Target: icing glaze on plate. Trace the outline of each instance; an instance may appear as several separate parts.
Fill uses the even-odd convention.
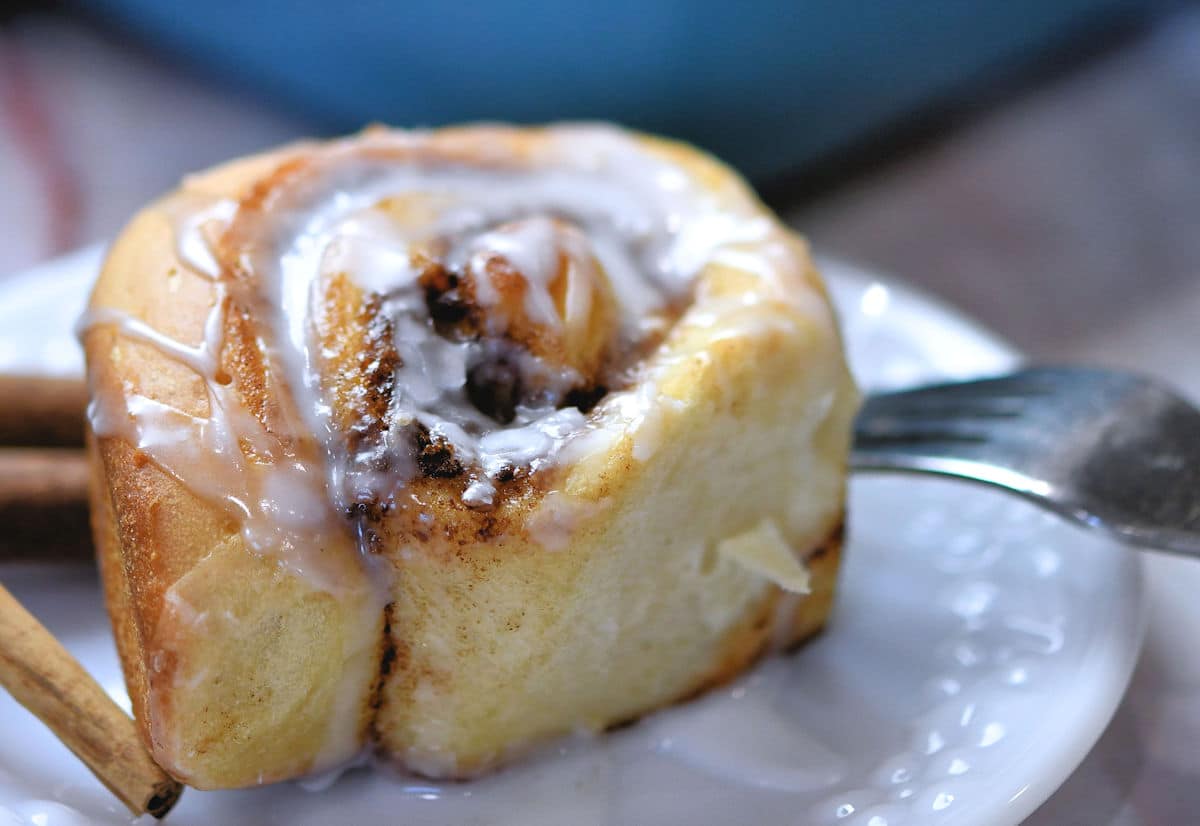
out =
[[[894,826],[898,824],[1016,824],[1050,794],[1082,759],[1110,718],[1134,666],[1143,626],[1140,566],[1137,556],[996,492],[950,481],[862,475],[851,482],[851,523],[840,597],[827,634],[792,655],[769,660],[734,684],[605,737],[561,742],[505,771],[472,783],[441,785],[358,768],[329,783],[290,784],[235,792],[187,792],[169,820],[172,824],[465,823],[514,824],[722,824],[736,822]],[[828,260],[823,265],[844,322],[851,361],[866,388],[1002,371],[1017,359],[1003,344],[955,314],[912,291]],[[129,823],[125,811],[52,736],[6,695],[0,695],[0,826]],[[0,370],[80,371],[70,332],[101,254],[91,249],[0,283]],[[128,706],[95,574],[84,566],[0,566],[0,579],[48,625],[120,703]]]

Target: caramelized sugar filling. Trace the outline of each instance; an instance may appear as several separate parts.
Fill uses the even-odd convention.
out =
[[[207,198],[186,188],[163,207],[175,217],[178,260],[212,284],[214,300],[203,343],[193,346],[171,340],[136,319],[100,310],[82,325],[111,324],[195,370],[207,389],[208,417],[181,413],[128,387],[123,397],[97,398],[92,423],[98,435],[123,437],[193,490],[226,505],[253,547],[290,559],[313,540],[323,501],[342,528],[348,518],[367,552],[378,546],[380,530],[419,538],[432,502],[478,514],[470,524],[493,532],[546,497],[557,469],[633,434],[633,458],[644,455],[660,399],[656,376],[669,365],[660,347],[681,328],[747,312],[747,335],[760,333],[758,303],[807,301],[806,314],[828,312],[812,292],[782,229],[763,214],[749,193],[708,190],[698,175],[625,133],[601,127],[569,126],[530,132],[501,128],[429,133],[371,132],[347,141],[298,148],[238,200]],[[714,265],[739,272],[719,289],[697,276]]]

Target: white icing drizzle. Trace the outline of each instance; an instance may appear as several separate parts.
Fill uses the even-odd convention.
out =
[[[543,216],[537,216],[516,224],[504,226],[477,236],[472,240],[467,269],[475,276],[476,298],[480,304],[489,309],[488,322],[497,333],[502,332],[511,320],[496,313],[500,308],[500,296],[485,263],[494,255],[506,260],[524,276],[529,286],[525,291],[523,308],[528,318],[535,323],[556,329],[563,325],[550,290],[551,281],[559,274],[560,255],[564,254],[581,266],[592,268],[586,240],[579,231],[571,227],[559,228],[553,220]],[[565,312],[568,318],[585,318],[591,304],[587,290],[574,289]]]
[[[216,299],[201,343],[182,344],[136,320],[102,308],[82,319],[80,330],[107,324],[195,371],[206,383],[210,414],[192,417],[124,387],[123,398],[95,397],[91,414],[97,434],[123,437],[197,493],[223,503],[238,517],[252,546],[300,568],[311,567],[302,548],[321,524],[337,526],[359,501],[394,501],[417,471],[411,426],[448,445],[467,471],[462,498],[470,507],[494,507],[499,479],[519,468],[530,473],[607,448],[624,433],[634,433],[634,459],[645,461],[656,451],[657,414],[673,405],[657,389],[666,361],[637,373],[630,389],[612,393],[589,415],[563,403],[564,394],[584,380],[574,364],[536,353],[510,339],[515,325],[535,325],[572,342],[585,333],[596,302],[611,294],[617,317],[612,337],[627,347],[670,323],[666,308],[686,300],[696,274],[713,261],[757,275],[760,287],[743,298],[747,307],[763,301],[806,302],[806,314],[826,318],[828,310],[803,288],[783,230],[740,191],[708,191],[678,166],[618,130],[593,126],[553,127],[532,158],[506,152],[504,141],[479,141],[477,164],[439,155],[429,133],[372,134],[311,149],[300,181],[282,183],[257,214],[247,214],[233,202],[188,195],[171,200],[179,259],[212,283]],[[323,284],[342,273],[379,299],[379,314],[389,321],[398,356],[389,428],[351,453],[338,429],[323,377],[314,319]],[[295,432],[310,436],[316,455],[289,455],[242,405],[218,366],[229,289],[257,318],[274,380],[288,393]],[[417,256],[430,255],[471,282],[484,318],[482,337],[456,337],[435,333]],[[527,390],[503,423],[471,401],[468,385],[473,366],[499,361],[516,371]],[[227,227],[243,224],[237,261],[248,276],[232,280],[220,270],[214,242]],[[519,307],[509,303],[492,267],[497,259],[525,280]],[[712,324],[734,298],[724,297],[684,316],[683,324]],[[746,314],[746,327],[729,335],[751,334],[787,320]],[[242,451],[246,444],[267,461],[250,461]],[[565,292],[555,299],[556,279],[567,277]]]
[[[723,335],[754,335],[788,322],[785,314],[749,312],[767,300],[798,306],[811,320],[829,320],[828,309],[804,282],[784,231],[741,190],[710,191],[674,163],[616,129],[574,126],[550,129],[532,158],[506,149],[506,140],[473,142],[473,162],[440,157],[429,133],[374,134],[303,150],[306,163],[298,180],[285,179],[258,207],[184,191],[166,202],[180,262],[211,284],[212,304],[199,343],[180,341],[131,315],[101,306],[79,320],[78,335],[100,327],[153,349],[202,379],[207,410],[195,414],[153,398],[134,384],[94,384],[89,414],[95,435],[123,440],[198,496],[222,507],[236,522],[249,547],[330,593],[346,591],[342,555],[323,552],[354,532],[364,559],[372,551],[366,517],[351,518],[360,502],[405,502],[422,524],[432,527],[433,517],[407,486],[418,471],[413,429],[448,447],[464,468],[461,500],[472,509],[497,507],[500,487],[515,470],[530,474],[594,455],[629,434],[635,461],[648,461],[657,449],[664,416],[680,404],[660,391],[660,380],[681,358],[707,358],[704,350],[623,365],[625,383],[586,414],[565,399],[589,380],[576,349],[586,353],[598,307],[614,309],[601,341],[634,354],[644,339],[678,325],[719,325]],[[342,274],[378,300],[378,317],[386,319],[398,358],[387,428],[353,448],[335,420],[316,327],[323,287]],[[251,313],[281,419],[269,430],[246,406],[221,362],[230,306]],[[432,319],[421,257],[433,257],[471,284],[482,327],[474,336],[447,335]],[[578,524],[599,506],[550,489],[525,523],[530,536],[550,551],[566,548]],[[519,376],[524,389],[507,415],[482,410],[468,392],[473,368],[500,362]],[[673,309],[688,303],[695,276],[712,262],[758,276],[758,288],[743,296],[703,297],[676,321]],[[343,754],[354,731],[360,693],[348,676],[338,688],[328,735],[328,755]],[[540,350],[517,333],[531,328],[553,343]],[[514,304],[506,271],[522,278],[520,301]],[[381,614],[387,596],[386,577],[378,577],[377,606]],[[228,268],[229,238],[236,239],[236,276]],[[152,726],[164,737],[166,732],[152,703]],[[729,325],[726,311],[747,310]]]
[[[213,303],[205,322],[202,340],[193,346],[174,339],[127,313],[104,307],[89,309],[77,322],[76,333],[81,338],[94,327],[112,327],[123,337],[148,344],[172,360],[194,371],[204,382],[208,413],[196,416],[145,395],[127,382],[121,389],[92,383],[88,416],[95,435],[122,439],[203,499],[219,504],[236,520],[249,546],[258,552],[277,559],[284,566],[326,590],[337,593],[344,583],[322,554],[323,537],[331,530],[322,469],[303,456],[289,455],[244,406],[219,364],[229,301],[225,283],[217,279],[219,267],[198,234],[212,232],[214,221],[226,220],[234,213],[229,201],[216,201],[200,207],[194,197],[176,214],[182,219],[177,228],[178,257],[197,274],[213,282]]]
[[[509,323],[485,263],[500,256],[527,281],[522,310],[531,322],[553,329],[587,316],[593,294],[587,289],[569,290],[562,316],[548,290],[564,258],[587,277],[606,279],[621,316],[621,336],[633,341],[662,321],[655,312],[686,294],[696,273],[721,251],[751,259],[778,228],[747,201],[718,204],[715,195],[692,184],[683,170],[651,154],[619,132],[593,127],[567,127],[556,130],[544,153],[530,161],[510,156],[497,166],[466,166],[448,162],[401,162],[364,156],[362,142],[388,147],[388,136],[336,145],[323,157],[318,184],[305,187],[293,202],[274,201],[269,224],[245,255],[271,305],[280,307],[275,340],[289,343],[277,353],[294,387],[309,396],[299,404],[310,415],[313,432],[331,433],[329,406],[323,401],[310,327],[314,285],[334,273],[348,273],[361,287],[384,296],[382,313],[392,320],[402,365],[397,371],[396,422],[417,421],[452,445],[458,458],[483,471],[468,482],[467,504],[487,507],[494,499],[494,476],[514,463],[533,470],[551,463],[572,434],[563,425],[583,432],[583,416],[555,413],[554,397],[579,380],[576,373],[512,350],[501,354],[546,387],[551,399],[518,407],[513,422],[501,425],[478,411],[464,392],[470,367],[495,344],[453,341],[433,334],[410,255],[433,238],[447,244],[446,265],[474,275],[475,298],[485,309],[489,333],[502,333]],[[330,461],[351,468],[334,496],[342,510],[380,481],[376,474],[356,475],[353,469],[366,463],[342,458],[336,433],[326,446]],[[438,209],[417,222],[390,222],[376,205],[398,197],[402,203],[434,201]],[[749,264],[765,278],[775,279],[780,261],[759,258]],[[403,455],[408,444],[388,444],[381,449],[393,455],[391,466],[412,469]],[[781,298],[792,291],[767,289]],[[395,490],[374,490],[386,499]]]
[[[167,204],[167,211],[176,224],[177,255],[190,269],[212,280],[219,279],[222,269],[213,252],[214,241],[237,212],[237,202],[231,199],[213,199],[189,193],[175,195]]]

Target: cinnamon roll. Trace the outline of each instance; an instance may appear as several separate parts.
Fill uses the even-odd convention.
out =
[[[857,402],[828,300],[803,244],[760,204],[733,171],[684,145],[593,124],[530,129],[484,126],[414,132],[375,129],[341,141],[297,144],[200,173],[134,218],[112,247],[80,330],[88,358],[94,526],[108,604],[135,713],[158,762],[180,779],[200,788],[242,787],[325,770],[368,749],[428,777],[472,777],[557,734],[611,727],[736,675],[765,650],[787,647],[817,632],[829,614],[839,554],[850,424]]]

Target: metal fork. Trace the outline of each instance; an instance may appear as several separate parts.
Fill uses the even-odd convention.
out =
[[[1158,383],[1136,375],[1078,367],[1034,367],[996,378],[936,385],[868,397],[856,422],[852,464],[858,470],[916,471],[947,475],[994,485],[1016,493],[1041,506],[1084,525],[1100,528],[1131,544],[1200,557],[1200,411]]]

